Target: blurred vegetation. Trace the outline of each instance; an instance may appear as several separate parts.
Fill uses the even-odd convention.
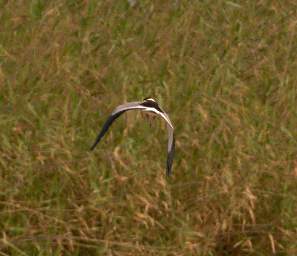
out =
[[[0,249],[1,255],[271,255],[297,255],[297,20],[297,2],[292,0],[282,1],[138,1],[132,6],[126,1],[67,0],[55,1],[36,0],[26,1],[14,1],[0,0]],[[128,113],[117,120],[95,152],[88,151],[101,126],[114,107],[124,102],[140,100],[148,96],[154,97],[169,114],[176,128],[176,153],[172,178],[165,177],[167,134],[164,123],[157,118],[151,126],[138,112]]]

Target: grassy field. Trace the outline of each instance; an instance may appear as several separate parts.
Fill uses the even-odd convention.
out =
[[[295,0],[279,1],[139,1],[134,7],[125,1],[68,0],[54,1],[39,0],[25,1],[0,0],[0,246],[0,255],[219,255],[297,255],[297,5]],[[176,140],[176,155],[171,178],[165,177],[167,138],[165,123],[157,119],[150,125],[138,112],[128,113],[117,120],[100,145],[91,153],[89,149],[106,118],[115,106],[124,102],[140,100],[149,96],[154,97],[169,114],[175,126]]]

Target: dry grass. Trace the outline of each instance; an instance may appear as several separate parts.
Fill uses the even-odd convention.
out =
[[[297,39],[297,1],[177,1],[175,5],[168,1],[140,1],[132,8],[124,1],[67,0],[57,1],[2,1],[0,5],[0,136],[0,255],[288,255],[297,255],[297,188],[296,184],[297,152]],[[129,100],[138,100],[148,96],[154,96],[169,113],[176,127],[177,150],[171,179],[165,178],[166,142],[166,131],[161,121],[156,120],[153,127],[142,125],[140,116],[131,112],[116,122],[100,146],[93,153],[88,150],[107,115],[116,105]]]

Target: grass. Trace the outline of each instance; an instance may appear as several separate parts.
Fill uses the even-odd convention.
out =
[[[297,128],[297,76],[296,1],[175,1],[139,1],[133,8],[125,1],[66,0],[58,1],[2,1],[0,3],[0,185],[0,255],[274,255],[295,255],[297,251]],[[166,149],[166,130],[163,121],[156,119],[152,126],[143,123],[140,114],[130,112],[118,120],[94,153],[88,150],[105,119],[115,106],[127,101],[139,100],[148,96],[155,97],[169,114],[176,128],[176,153],[172,178],[165,177]]]

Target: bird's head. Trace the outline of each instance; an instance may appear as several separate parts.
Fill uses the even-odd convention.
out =
[[[141,104],[142,105],[146,107],[153,108],[162,113],[164,112],[159,106],[157,102],[157,101],[150,97],[146,97],[148,98],[145,98]]]
[[[145,97],[143,101],[146,102],[153,102],[157,103],[156,100],[151,97],[147,97],[146,99]]]

